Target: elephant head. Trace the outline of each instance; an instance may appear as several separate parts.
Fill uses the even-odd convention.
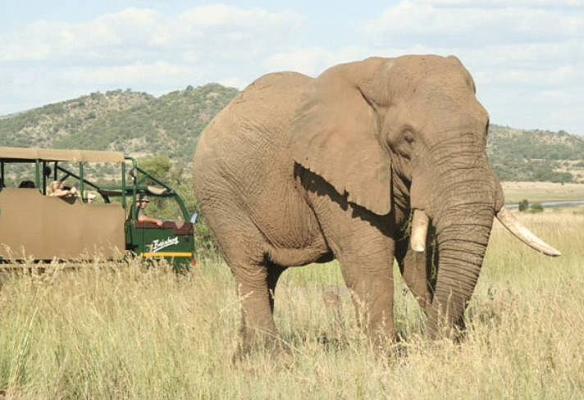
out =
[[[435,228],[438,257],[438,275],[429,312],[429,334],[434,337],[442,325],[453,326],[459,324],[478,278],[495,216],[499,218],[510,230],[533,247],[549,255],[560,255],[557,251],[542,242],[518,223],[504,208],[502,189],[487,159],[486,147],[489,119],[487,112],[475,97],[475,87],[471,76],[456,57],[406,56],[394,59],[372,58],[359,62],[339,65],[328,70],[315,80],[307,101],[295,120],[292,150],[294,161],[325,179],[351,202],[383,217],[398,207],[414,213],[410,243],[413,250],[423,253],[429,224]]]

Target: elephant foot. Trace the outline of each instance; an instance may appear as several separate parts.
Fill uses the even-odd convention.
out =
[[[232,357],[232,363],[237,364],[244,362],[256,356],[268,355],[270,359],[277,359],[284,358],[291,354],[290,347],[277,335],[271,335],[263,334],[261,335],[255,334],[251,337],[247,336],[242,337]]]
[[[342,337],[329,337],[325,332],[317,337],[317,343],[323,347],[326,352],[336,352],[341,351],[345,349],[349,346],[348,342]]]
[[[377,359],[390,361],[404,356],[407,347],[406,343],[402,341],[397,337],[380,336],[375,340],[370,340],[370,351],[374,354]]]
[[[282,344],[283,345],[263,346],[262,348],[254,347],[253,348],[240,346],[239,345],[232,357],[232,366],[248,375],[255,376],[262,376],[265,372],[265,365],[270,365],[271,371],[290,371],[298,361],[289,347]]]
[[[455,343],[460,343],[464,341],[468,334],[468,330],[466,328],[465,319],[461,318],[454,323],[443,321],[434,321],[430,320],[429,328],[427,333],[428,337],[432,340],[449,340]]]

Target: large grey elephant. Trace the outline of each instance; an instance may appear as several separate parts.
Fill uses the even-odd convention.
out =
[[[291,72],[269,74],[252,83],[211,122],[200,139],[194,159],[195,190],[201,209],[236,280],[243,310],[242,327],[243,347],[278,336],[273,319],[274,295],[278,278],[286,268],[337,259],[359,312],[359,319],[372,339],[394,338],[392,261],[396,258],[406,282],[427,313],[429,336],[451,335],[462,326],[464,310],[475,288],[495,216],[527,244],[551,256],[560,254],[521,226],[503,206],[503,192],[486,157],[488,114],[476,99],[473,78],[456,57],[406,56],[397,58],[375,58],[334,66],[315,79]],[[430,274],[430,268],[437,268],[437,276]]]

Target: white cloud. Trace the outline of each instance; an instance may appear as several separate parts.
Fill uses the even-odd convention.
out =
[[[189,79],[196,78],[193,69],[186,66],[175,65],[164,62],[159,62],[151,64],[138,64],[118,66],[79,68],[72,69],[63,74],[63,78],[68,80],[74,84],[103,86],[112,85],[119,87],[127,87],[129,82],[140,85],[148,84],[161,79],[165,80],[166,84],[181,83]]]
[[[529,8],[561,8],[559,7],[573,8],[584,7],[584,0],[514,0],[510,2],[509,0],[490,0],[486,1],[474,0],[420,0],[421,3],[428,4],[436,6],[455,7],[486,8],[528,7]]]
[[[287,49],[293,42],[304,22],[302,15],[288,11],[275,12],[258,9],[248,9],[225,5],[208,5],[189,9],[175,15],[166,15],[154,10],[131,8],[115,13],[103,15],[88,21],[77,23],[67,23],[59,21],[37,21],[9,34],[0,34],[0,67],[3,96],[21,99],[23,90],[29,95],[29,107],[77,95],[88,88],[92,91],[128,87],[157,93],[193,84],[203,84],[209,81],[232,82],[242,87],[262,72],[263,61],[277,49]],[[0,113],[16,111],[12,106],[24,104],[20,100],[2,101]],[[43,70],[43,77],[38,86],[26,86],[26,82],[36,81],[36,74]]]
[[[137,46],[148,48],[148,44],[157,33],[158,22],[161,18],[156,12],[149,10],[129,9],[118,13],[102,16],[86,23],[70,24],[59,22],[40,21],[27,26],[21,31],[8,35],[0,36],[0,61],[9,62],[36,61],[49,61],[53,62],[73,56],[78,60],[97,58],[113,58],[117,50]],[[115,51],[110,54],[109,50]]]
[[[279,52],[272,55],[267,58],[264,64],[268,70],[276,71],[287,70],[300,72],[310,76],[316,76],[329,67],[339,63],[353,61],[358,59],[368,57],[363,48],[348,47],[333,51],[318,47],[311,47],[309,48],[304,48],[283,52]]]
[[[561,10],[532,7],[518,7],[513,2],[511,6],[496,8],[488,7],[449,7],[445,5],[455,2],[440,1],[438,6],[433,2],[421,0],[406,0],[387,10],[378,18],[367,24],[365,30],[378,46],[396,43],[413,44],[422,41],[427,44],[440,45],[446,43],[460,47],[472,47],[496,44],[525,43],[536,41],[550,42],[563,39],[584,38],[584,20],[582,12],[565,13]]]
[[[157,94],[192,84],[202,84],[213,81],[242,88],[261,74],[271,69],[265,61],[276,51],[286,51],[293,46],[304,22],[302,15],[288,11],[272,12],[260,9],[246,9],[223,5],[213,5],[192,8],[174,16],[168,16],[149,9],[127,9],[117,13],[103,15],[83,23],[66,23],[59,21],[38,21],[9,34],[0,35],[0,87],[4,100],[0,104],[0,115],[93,91],[128,87]]]
[[[333,64],[360,59],[373,55],[386,56],[428,53],[458,56],[474,76],[481,100],[490,111],[493,121],[523,127],[563,129],[584,133],[584,10],[584,0],[400,0],[377,16],[355,28],[355,22],[343,25],[343,21],[324,21],[291,11],[214,4],[190,8],[178,14],[169,14],[151,9],[131,8],[83,22],[38,21],[7,34],[0,34],[0,114],[11,112],[100,90],[132,88],[158,94],[179,88],[213,81],[241,88],[264,73],[280,70],[292,70],[315,76]],[[336,37],[333,29],[350,30]]]
[[[218,83],[224,86],[236,88],[241,90],[245,88],[250,82],[237,77],[226,77],[228,78],[223,78],[217,81],[216,83]]]
[[[205,27],[223,27],[228,26],[235,29],[242,27],[254,30],[262,30],[268,27],[279,29],[288,25],[291,27],[302,22],[302,17],[295,13],[286,11],[277,13],[270,12],[260,9],[244,9],[220,4],[197,7],[186,12],[181,15],[178,22],[186,26]]]
[[[495,0],[491,1],[451,0],[405,0],[387,9],[378,17],[363,25],[363,35],[374,51],[390,56],[411,53],[453,54],[458,56],[471,72],[477,84],[479,97],[490,113],[493,121],[523,127],[546,127],[552,129],[567,129],[584,134],[584,116],[579,115],[584,106],[584,0],[521,0],[513,1]]]
[[[246,10],[230,6],[217,5],[196,7],[174,17],[167,17],[155,11],[146,9],[129,9],[113,14],[105,15],[84,23],[70,24],[59,22],[37,22],[11,35],[0,36],[0,61],[8,62],[31,61],[54,61],[74,56],[76,60],[88,60],[101,59],[122,61],[137,58],[160,57],[164,51],[203,51],[226,54],[232,51],[256,53],[262,50],[265,45],[274,45],[277,41],[286,40],[302,25],[302,16],[289,12],[274,13],[261,10]]]

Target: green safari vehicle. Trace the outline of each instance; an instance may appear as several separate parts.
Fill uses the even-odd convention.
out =
[[[0,261],[7,262],[26,259],[47,261],[64,260],[120,259],[130,254],[149,259],[166,260],[176,267],[189,267],[195,264],[194,226],[197,214],[190,215],[181,196],[169,186],[141,168],[136,160],[119,152],[41,149],[0,147]],[[146,215],[146,208],[150,200],[175,212],[172,220],[157,219]],[[110,183],[99,182],[90,176],[93,169],[107,166]]]

